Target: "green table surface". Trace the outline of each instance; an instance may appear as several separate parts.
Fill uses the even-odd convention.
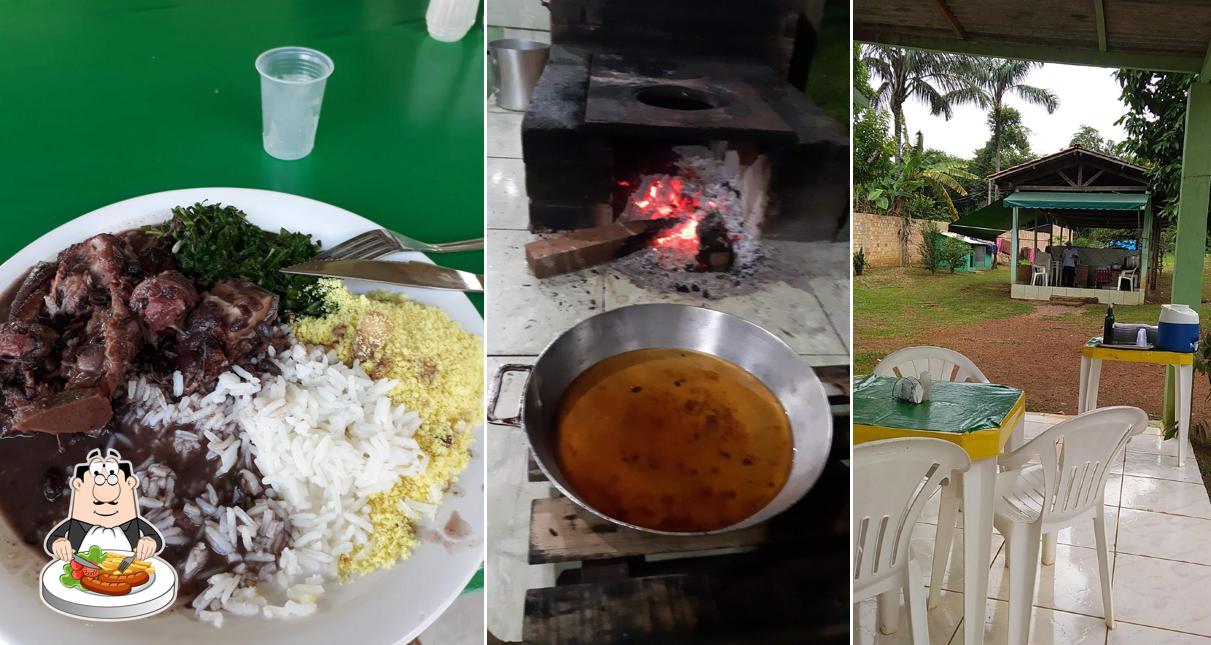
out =
[[[301,195],[337,205],[420,240],[439,242],[483,236],[483,30],[478,26],[457,44],[429,39],[423,19],[428,0],[195,0],[110,0],[84,3],[71,0],[0,0],[0,259],[6,258],[55,226],[100,206],[146,193],[203,186],[262,188]],[[336,69],[328,80],[314,152],[300,161],[280,161],[267,156],[262,149],[259,80],[253,64],[259,52],[282,45],[310,46],[331,55]],[[482,273],[483,252],[435,255],[438,263]],[[482,313],[482,296],[471,297]]]
[[[1004,385],[980,383],[932,381],[930,400],[917,404],[895,399],[891,392],[898,377],[869,375],[855,377],[852,398],[852,415],[854,424],[909,430],[919,430],[960,434],[998,428],[1022,397],[1022,391]]]

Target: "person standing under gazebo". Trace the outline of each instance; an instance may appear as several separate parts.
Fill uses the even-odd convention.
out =
[[[1062,271],[1061,286],[1066,287],[1075,287],[1075,281],[1076,265],[1079,254],[1077,249],[1073,248],[1070,240],[1065,243],[1065,246],[1061,253],[1062,265]]]

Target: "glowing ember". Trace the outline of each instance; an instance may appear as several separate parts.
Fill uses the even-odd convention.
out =
[[[691,220],[677,225],[666,234],[655,239],[654,244],[658,246],[666,246],[690,244],[695,251],[699,245],[698,224],[698,220]]]
[[[663,235],[652,240],[654,246],[671,249],[678,255],[690,257],[697,253],[700,242],[698,232],[698,223],[706,214],[700,210],[698,197],[687,192],[686,182],[681,177],[671,177],[664,180],[657,178],[650,179],[645,188],[632,197],[632,204],[636,219],[656,219],[683,218],[688,220],[676,225]]]
[[[739,188],[744,185],[742,167],[734,154],[720,155],[702,146],[684,146],[673,149],[680,156],[673,171],[639,175],[617,184],[627,196],[620,218],[624,222],[660,221],[665,224],[648,243],[646,248],[614,261],[621,270],[646,285],[663,285],[683,293],[697,292],[707,299],[715,297],[725,285],[741,285],[745,276],[751,276],[764,256],[758,234],[759,220],[748,218]]]

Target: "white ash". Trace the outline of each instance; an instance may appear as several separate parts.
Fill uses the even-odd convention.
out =
[[[803,243],[767,239],[760,246],[761,260],[747,272],[709,272],[671,271],[661,268],[657,262],[637,256],[648,253],[650,249],[614,261],[609,267],[618,271],[606,271],[606,280],[611,281],[626,279],[641,289],[665,296],[672,292],[682,293],[691,300],[717,300],[734,296],[750,296],[764,285],[780,281],[805,289],[811,259],[803,256]]]
[[[673,149],[678,153],[677,172],[673,174],[660,173],[643,175],[620,218],[623,222],[652,219],[654,214],[650,208],[645,209],[647,198],[655,185],[657,195],[666,195],[675,182],[680,182],[682,195],[693,200],[696,206],[687,206],[672,215],[700,221],[712,212],[718,213],[727,229],[734,260],[730,270],[718,272],[695,271],[697,248],[688,244],[654,245],[616,261],[613,266],[641,281],[660,273],[674,274],[671,280],[656,280],[676,289],[678,285],[698,285],[698,291],[722,288],[721,275],[743,283],[757,273],[766,255],[760,240],[760,218],[747,217],[741,192],[744,171],[735,152],[728,151],[718,155],[704,146],[682,146]]]

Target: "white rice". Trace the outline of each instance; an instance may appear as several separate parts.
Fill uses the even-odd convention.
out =
[[[189,533],[198,537],[183,567],[183,578],[206,577],[208,586],[191,602],[199,619],[221,626],[224,612],[243,616],[258,615],[271,618],[310,615],[324,590],[323,581],[336,577],[339,557],[373,540],[367,499],[390,488],[403,476],[422,475],[429,459],[412,438],[420,425],[419,416],[391,403],[387,394],[397,383],[371,380],[359,366],[345,367],[333,353],[296,344],[268,358],[281,373],[257,376],[238,366],[220,376],[212,392],[181,397],[184,382],[179,372],[172,374],[172,392],[177,401],[170,401],[158,387],[141,379],[128,382],[128,398],[136,403],[130,415],[153,427],[189,422],[194,431],[177,429],[170,439],[179,452],[202,449],[216,467],[216,476],[237,471],[241,488],[253,502],[246,508],[220,506],[214,486],[182,506]],[[190,540],[173,518],[175,474],[150,460],[139,466],[145,514],[158,513],[156,523],[170,543],[187,544]],[[433,506],[410,500],[409,517],[433,513]],[[277,557],[271,546],[285,531],[289,538]],[[249,470],[255,464],[261,479]]]

